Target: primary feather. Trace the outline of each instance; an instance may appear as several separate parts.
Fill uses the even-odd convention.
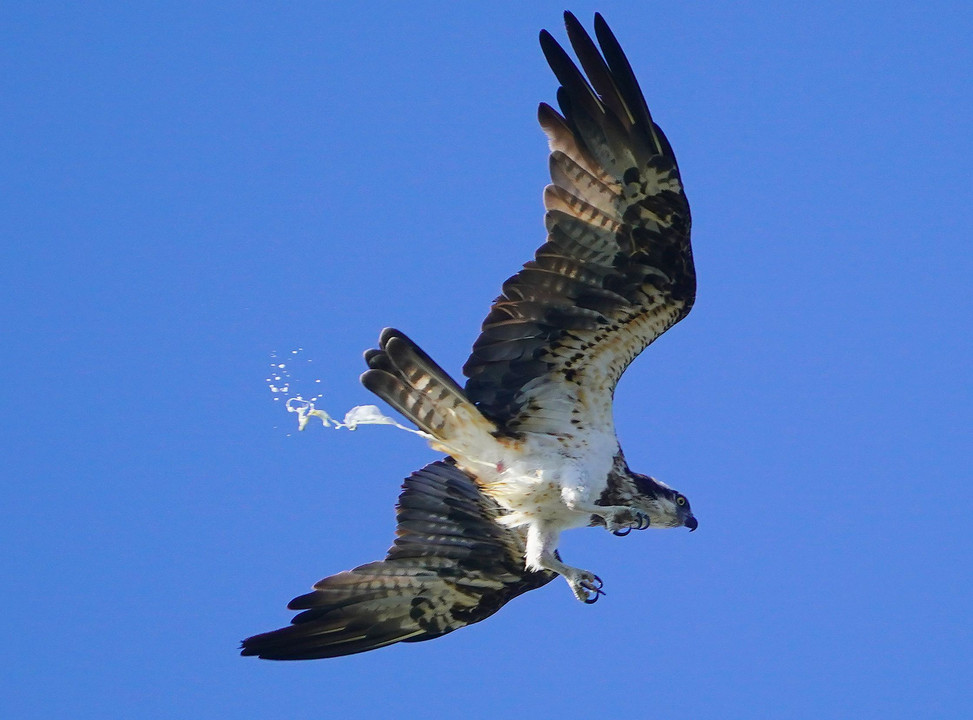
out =
[[[241,654],[281,660],[335,657],[366,651],[401,641],[419,641],[437,637],[489,617],[512,598],[552,581],[554,573],[526,571],[523,564],[524,534],[509,530],[494,522],[503,512],[497,504],[479,492],[473,480],[448,460],[431,463],[405,480],[397,507],[397,536],[384,561],[370,563],[320,580],[312,592],[293,599],[288,608],[303,611],[294,618],[291,626],[246,639]]]
[[[675,158],[662,130],[655,125],[628,62],[604,20],[596,14],[595,26],[605,59],[573,15],[565,15],[569,37],[591,84],[547,31],[541,33],[541,47],[562,86],[557,94],[562,114],[542,103],[538,118],[549,139],[552,184],[545,189],[547,241],[521,271],[503,283],[503,294],[494,302],[463,371],[467,375],[466,394],[486,416],[510,429],[554,432],[602,422],[610,415],[613,390],[624,369],[647,345],[690,312],[695,296],[695,274],[690,243],[691,217]],[[566,416],[561,411],[538,416],[550,402],[547,385],[570,386],[597,388],[586,413]]]

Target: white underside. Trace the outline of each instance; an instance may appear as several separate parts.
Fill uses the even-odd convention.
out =
[[[525,565],[528,569],[554,571],[565,577],[577,598],[591,603],[600,591],[600,582],[592,573],[564,564],[555,556],[561,531],[588,525],[593,514],[602,515],[610,526],[611,511],[625,508],[597,507],[595,503],[605,490],[618,450],[609,408],[602,407],[596,422],[588,425],[583,432],[567,433],[556,412],[546,416],[543,430],[523,432],[518,439],[499,439],[490,432],[492,426],[471,406],[460,406],[453,411],[472,415],[453,425],[454,434],[446,441],[404,426],[383,415],[373,406],[355,407],[347,414],[343,422],[337,421],[308,401],[287,409],[298,413],[302,430],[310,416],[318,417],[325,425],[352,430],[363,424],[390,424],[425,437],[433,448],[447,453],[474,478],[482,491],[509,512],[497,521],[508,527],[524,527],[527,532]]]
[[[451,438],[448,444],[433,438],[426,433],[408,428],[382,414],[375,406],[356,406],[346,414],[343,421],[338,421],[306,400],[287,408],[299,415],[299,427],[302,431],[310,417],[317,417],[327,426],[352,430],[362,424],[389,424],[426,438],[433,447],[454,457],[459,466],[471,474],[483,491],[510,513],[497,521],[508,527],[543,525],[547,531],[555,532],[587,525],[592,514],[587,510],[607,488],[607,478],[619,448],[613,432],[587,433],[582,438],[527,432],[519,442],[503,442],[482,431],[482,426],[475,422],[462,425],[470,430],[461,437]]]
[[[613,433],[586,434],[583,440],[530,433],[525,433],[522,442],[507,444],[490,439],[478,447],[466,448],[460,457],[454,456],[460,466],[473,474],[482,490],[510,513],[498,521],[509,527],[543,524],[547,529],[556,532],[589,524],[591,514],[588,510],[607,488],[607,478],[619,448]]]

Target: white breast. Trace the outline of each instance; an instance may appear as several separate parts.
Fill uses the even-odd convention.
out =
[[[545,434],[527,433],[519,447],[511,448],[497,461],[495,472],[484,472],[481,464],[477,477],[483,491],[512,513],[501,520],[505,525],[516,526],[542,521],[555,528],[564,529],[586,525],[590,516],[569,509],[565,503],[566,496],[579,498],[587,504],[593,504],[607,487],[607,478],[619,448],[613,434],[588,432],[582,437],[560,438]]]

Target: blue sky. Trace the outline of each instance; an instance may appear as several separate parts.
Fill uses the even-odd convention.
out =
[[[323,576],[382,556],[393,535],[393,506],[402,477],[436,456],[411,435],[387,428],[299,433],[265,384],[272,353],[293,355],[293,391],[324,394],[323,406],[336,414],[372,399],[358,383],[362,354],[387,324],[404,330],[457,375],[492,297],[543,240],[541,190],[546,181],[546,146],[534,113],[557,87],[535,41],[542,26],[563,40],[560,3],[236,3],[32,3],[0,14],[0,308],[5,346],[0,514],[0,715],[19,718],[408,717],[610,716],[733,718],[961,717],[973,711],[971,696],[971,277],[973,273],[973,13],[967,3],[580,3],[571,7],[589,28],[594,9],[604,13],[630,57],[656,118],[674,145],[693,210],[699,294],[694,312],[632,365],[617,392],[616,421],[630,463],[686,492],[700,521],[699,532],[645,532],[620,539],[592,529],[565,534],[561,549],[605,579],[608,596],[591,608],[578,603],[560,581],[515,601],[489,621],[441,639],[332,661],[277,664],[236,656],[240,638],[287,623],[286,602]]]

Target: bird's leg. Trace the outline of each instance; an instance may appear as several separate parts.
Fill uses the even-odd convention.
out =
[[[543,523],[535,523],[528,526],[525,560],[526,568],[533,570],[547,570],[555,572],[563,576],[578,599],[588,604],[596,602],[599,596],[605,594],[602,590],[603,583],[599,577],[588,571],[566,565],[558,559],[555,553],[560,532]]]

